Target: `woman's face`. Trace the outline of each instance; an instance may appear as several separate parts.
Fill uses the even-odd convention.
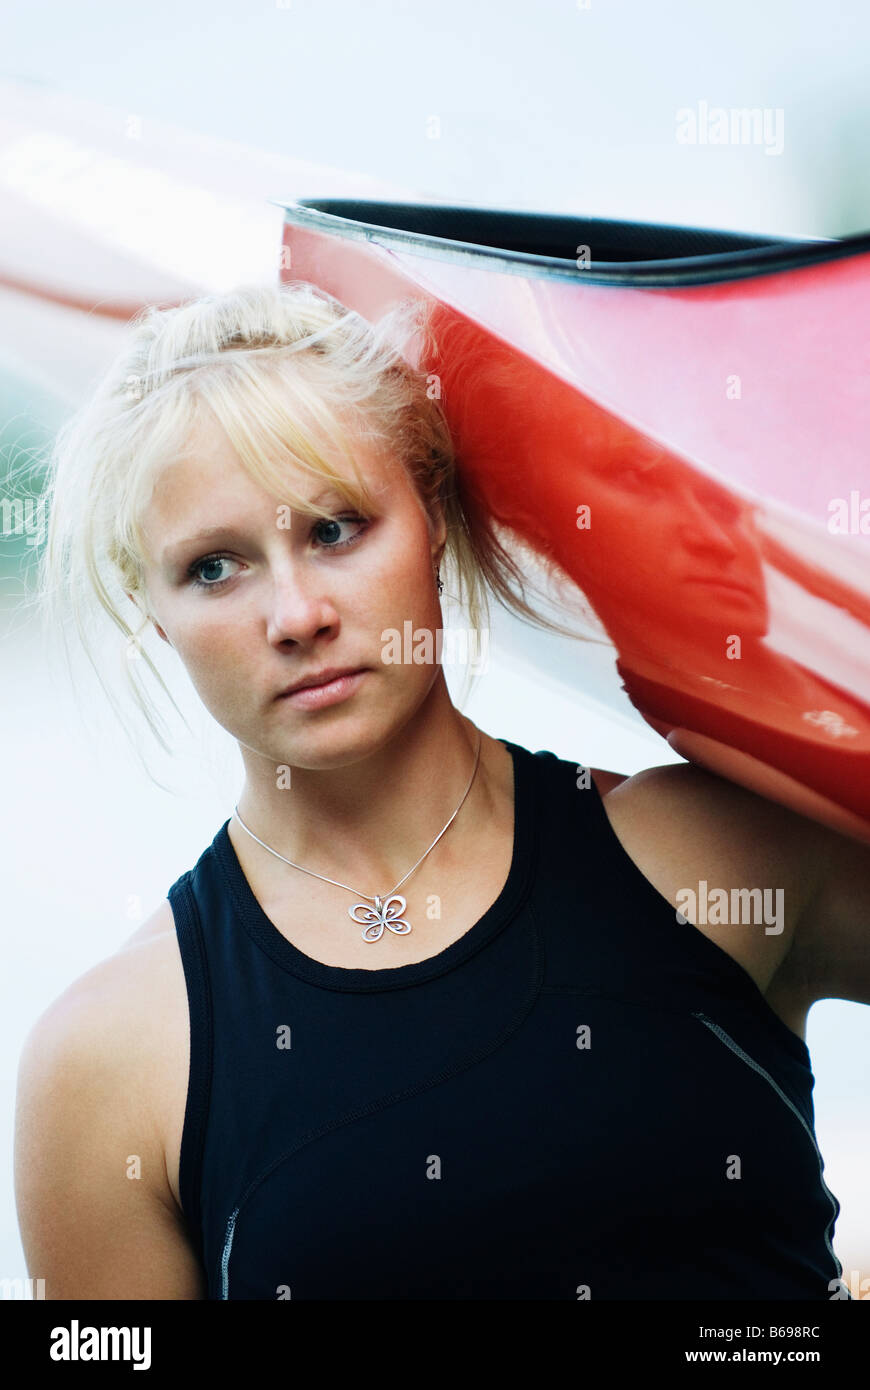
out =
[[[353,763],[381,747],[420,707],[441,671],[440,665],[384,662],[390,629],[438,629],[442,622],[432,566],[440,556],[446,532],[441,516],[431,538],[422,506],[401,463],[370,441],[354,438],[355,455],[376,501],[376,515],[361,518],[325,479],[293,469],[292,481],[299,494],[337,511],[341,520],[318,519],[292,510],[248,477],[223,431],[216,425],[196,434],[189,456],[174,462],[161,474],[142,522],[146,540],[145,581],[158,633],[175,648],[208,711],[242,744],[274,763],[321,769]],[[351,694],[340,702],[314,709],[279,695],[286,687],[329,668],[366,670]],[[337,456],[335,467],[344,474],[347,465]]]

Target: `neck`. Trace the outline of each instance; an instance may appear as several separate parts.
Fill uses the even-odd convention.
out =
[[[473,782],[454,822],[432,852],[437,855],[461,820],[465,825],[485,814],[489,792],[482,733],[452,705],[442,674],[422,706],[388,743],[371,751],[356,751],[351,762],[342,759],[340,765],[309,767],[288,764],[290,787],[276,786],[276,762],[242,748],[247,775],[237,810],[248,829],[274,851],[315,874],[321,874],[367,893],[387,893],[416,862],[457,809],[472,775],[479,738],[482,750]],[[274,874],[277,882],[295,871],[253,841],[234,817],[230,820],[230,838],[240,857],[256,856],[262,872]]]

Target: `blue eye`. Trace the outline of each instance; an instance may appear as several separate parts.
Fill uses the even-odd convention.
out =
[[[220,587],[227,582],[230,576],[210,582],[197,578],[197,572],[202,568],[209,565],[217,565],[232,561],[229,556],[216,554],[195,561],[189,568],[188,574],[195,588],[213,588]]]
[[[322,528],[339,528],[345,525],[357,525],[361,529],[345,540],[321,541],[321,548],[327,551],[346,549],[360,539],[369,524],[365,518],[354,515],[338,519],[324,518],[315,522],[311,529],[312,535]],[[236,576],[231,575],[209,581],[198,577],[198,572],[207,566],[228,563],[237,563],[228,555],[217,553],[197,559],[189,568],[187,574],[194,587],[202,589],[214,589],[222,587]]]
[[[353,544],[358,540],[368,524],[364,518],[355,515],[334,520],[329,518],[315,522],[311,532],[316,532],[319,528],[326,527],[336,528],[345,525],[357,525],[362,528],[358,533],[344,541],[323,544],[325,549],[333,550],[347,547]]]

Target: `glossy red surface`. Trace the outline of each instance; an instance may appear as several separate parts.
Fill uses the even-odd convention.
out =
[[[382,244],[341,234],[334,216],[318,226],[289,206],[284,230],[290,264],[282,276],[312,281],[373,320],[399,298],[423,295],[432,303],[438,353],[422,365],[435,375],[461,461],[463,487],[469,500],[555,560],[585,594],[609,633],[625,691],[641,714],[681,755],[859,839],[870,838],[870,252],[702,284],[669,287],[592,283],[517,262],[508,271],[492,254],[443,256],[427,238]]]

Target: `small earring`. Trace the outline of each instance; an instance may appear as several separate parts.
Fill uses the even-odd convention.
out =
[[[440,568],[436,571],[436,575],[438,594],[442,595],[444,586],[440,576]]]

